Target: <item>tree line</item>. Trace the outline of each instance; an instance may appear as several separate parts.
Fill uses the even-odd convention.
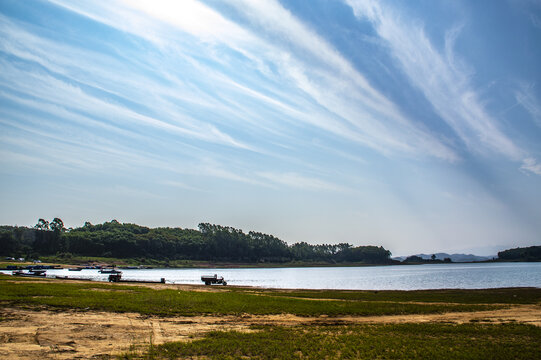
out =
[[[536,262],[541,261],[541,246],[529,246],[531,247],[518,248],[510,249],[498,252],[498,259],[505,261],[517,261]]]
[[[69,254],[76,256],[178,260],[224,261],[239,262],[270,262],[313,261],[334,263],[343,262],[360,262],[370,264],[384,264],[391,263],[391,252],[380,246],[354,246],[348,243],[315,245],[301,242],[290,245],[275,236],[253,231],[246,233],[237,228],[206,223],[199,224],[198,230],[166,227],[151,228],[129,223],[121,223],[115,220],[96,225],[86,222],[81,228],[65,229],[61,219],[56,218],[49,222],[41,218],[34,228],[6,226],[0,227],[0,255],[18,257],[24,255],[33,258],[50,255]]]

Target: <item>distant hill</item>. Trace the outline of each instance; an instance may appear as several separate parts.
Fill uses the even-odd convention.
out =
[[[529,247],[509,249],[498,253],[499,259],[502,261],[521,261],[534,262],[541,261],[541,246],[533,246]]]
[[[492,256],[481,256],[470,254],[457,254],[439,253],[435,253],[436,259],[440,260],[444,260],[446,258],[450,258],[452,262],[467,262],[482,261],[491,260],[498,257],[496,255]],[[427,260],[431,259],[432,254],[416,254],[413,256],[418,256],[422,258]],[[394,260],[403,261],[408,257],[406,256],[402,256],[398,257],[393,257]]]

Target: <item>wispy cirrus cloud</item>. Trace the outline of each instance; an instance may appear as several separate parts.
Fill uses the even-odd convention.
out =
[[[384,41],[390,52],[411,83],[423,93],[441,119],[450,126],[471,152],[480,153],[494,153],[501,154],[514,161],[522,161],[528,157],[526,152],[503,132],[501,125],[485,108],[481,97],[470,82],[471,70],[456,55],[453,50],[454,44],[460,33],[460,26],[453,28],[446,33],[444,49],[438,50],[433,44],[418,21],[405,19],[399,16],[392,7],[373,0],[346,0],[358,18],[370,21],[380,38]]]
[[[268,180],[272,183],[279,185],[283,185],[294,188],[312,191],[324,191],[341,192],[350,191],[349,189],[318,178],[306,176],[294,172],[286,173],[260,172],[256,175],[263,179]]]
[[[259,1],[245,0],[232,4],[259,31],[265,34],[269,42],[281,44],[283,52],[287,52],[288,56],[283,59],[283,70],[288,78],[292,79],[297,87],[303,91],[324,108],[346,124],[325,124],[327,129],[332,129],[345,137],[353,137],[358,141],[381,152],[389,154],[397,152],[416,154],[427,151],[430,155],[453,161],[457,159],[457,155],[439,139],[418,124],[414,123],[400,112],[400,108],[369,83],[365,76],[331,45],[314,31],[294,16],[276,1]],[[307,60],[306,52],[311,55]]]
[[[520,88],[515,91],[515,97],[517,101],[530,115],[533,120],[537,125],[541,127],[541,103],[537,100],[533,91],[534,87],[532,84],[528,85],[524,83],[520,85]]]
[[[368,82],[340,53],[275,1],[261,2],[249,1],[229,4],[255,21],[251,23],[235,23],[205,4],[194,1],[178,2],[165,0],[151,3],[143,1],[118,3],[115,7],[97,5],[93,7],[86,3],[81,6],[59,0],[54,0],[57,4],[104,23],[150,40],[161,39],[157,44],[164,47],[164,40],[176,39],[174,32],[166,31],[170,27],[190,36],[195,41],[199,41],[197,47],[212,58],[213,52],[223,53],[221,46],[241,54],[250,62],[241,65],[253,67],[247,72],[258,79],[247,76],[242,77],[244,90],[251,88],[253,94],[266,101],[285,104],[284,99],[289,99],[289,104],[295,104],[296,112],[310,115],[298,117],[289,110],[285,114],[287,119],[318,128],[386,154],[404,154],[412,156],[422,156],[429,155],[453,161],[457,158],[455,153],[439,139],[421,126],[412,122],[401,113],[398,107],[373,87]],[[189,56],[192,62],[197,62],[196,57],[181,44],[187,39],[180,41],[170,41],[167,45],[181,56]],[[234,87],[240,84],[238,80],[233,80],[226,69],[221,69],[221,76],[216,78],[224,84],[229,80]],[[136,24],[144,24],[152,22],[149,30]],[[221,57],[213,56],[218,65]],[[280,95],[286,87],[286,94]]]
[[[192,226],[202,218],[244,226],[272,222],[289,240],[327,242],[369,239],[413,251],[413,242],[428,249],[456,243],[458,228],[464,247],[479,239],[511,243],[522,237],[522,244],[536,240],[539,232],[539,178],[528,174],[540,174],[537,133],[530,120],[538,119],[539,90],[529,84],[511,91],[511,105],[497,77],[504,72],[512,82],[536,82],[539,51],[528,52],[536,35],[529,12],[506,13],[510,3],[500,2],[485,14],[485,4],[424,2],[410,4],[368,0],[356,2],[273,0],[200,1],[192,0],[30,0],[3,2],[0,9],[0,157],[2,200],[6,199],[2,218],[16,224],[44,214],[52,206],[72,216],[72,221],[103,221],[105,216],[157,225]],[[451,27],[445,36],[441,35],[442,24],[462,23],[461,11],[487,15],[480,22]],[[499,56],[513,45],[510,28],[522,39],[520,56]],[[501,28],[476,26],[503,19],[511,26]],[[487,60],[491,60],[482,73],[467,65]],[[458,50],[482,40],[484,45],[461,55]],[[507,172],[510,162],[522,171]],[[360,22],[346,5],[353,5]],[[442,193],[456,194],[456,198],[444,197]]]
[[[522,163],[521,169],[526,170],[535,174],[540,175],[541,175],[541,164],[537,162],[538,161],[534,158],[529,157],[525,159],[524,159]]]

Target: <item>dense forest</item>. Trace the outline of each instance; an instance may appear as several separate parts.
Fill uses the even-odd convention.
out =
[[[541,261],[541,246],[532,246],[530,247],[520,248],[516,248],[498,252],[498,256],[499,260],[504,261],[527,261],[525,262]]]
[[[0,255],[36,259],[42,256],[65,254],[77,256],[149,259],[192,260],[241,262],[266,262],[313,261],[334,263],[349,262],[360,262],[370,264],[386,264],[392,262],[389,251],[380,246],[353,246],[347,243],[314,245],[302,242],[290,245],[274,236],[252,231],[245,233],[241,229],[205,223],[199,224],[199,229],[165,228],[150,228],[133,224],[119,222],[115,220],[96,225],[86,222],[81,228],[65,229],[61,219],[56,218],[49,222],[41,218],[34,228],[6,226],[0,226]]]

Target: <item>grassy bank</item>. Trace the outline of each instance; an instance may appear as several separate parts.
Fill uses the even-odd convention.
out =
[[[66,283],[44,279],[43,280],[27,279],[21,282],[12,282],[13,278],[8,276],[0,276],[0,302],[7,305],[22,306],[44,305],[57,308],[91,309],[118,312],[136,312],[141,314],[167,316],[181,315],[190,316],[206,314],[219,315],[232,315],[251,314],[262,315],[287,313],[302,316],[313,316],[324,315],[335,316],[342,315],[361,316],[376,315],[421,314],[488,310],[506,307],[506,304],[459,304],[442,302],[427,303],[405,302],[387,297],[383,300],[349,300],[339,299],[320,301],[285,296],[277,292],[270,293],[266,291],[234,289],[220,287],[211,292],[193,291],[182,291],[170,289],[158,290],[146,287],[99,283]],[[504,296],[501,303],[505,303]]]
[[[442,322],[422,323],[378,323],[377,316],[390,315],[422,315],[415,319],[423,319],[430,314],[444,314],[450,312],[471,312],[502,309],[520,305],[541,303],[541,288],[523,288],[470,290],[394,291],[296,291],[227,287],[200,287],[202,291],[162,286],[155,288],[140,286],[91,282],[79,283],[51,279],[23,278],[1,275],[0,280],[0,308],[21,308],[37,311],[45,309],[55,311],[80,311],[82,315],[88,310],[163,316],[218,316],[221,330],[251,315],[289,314],[308,317],[300,322],[272,326],[258,322],[247,324],[244,331],[213,331],[194,333],[189,341],[153,345],[151,334],[146,346],[134,346],[133,351],[119,355],[118,359],[173,359],[184,358],[239,359],[243,358],[270,359],[358,359],[386,358],[391,359],[531,359],[538,358],[541,328],[517,323],[487,324],[482,322],[483,317],[469,317],[470,323],[460,324]],[[360,324],[332,318],[336,316],[355,317],[371,316],[371,324]],[[6,322],[10,319],[0,313],[0,322]]]
[[[389,301],[412,302],[423,302],[436,303],[441,302],[465,304],[535,304],[541,300],[541,289],[537,288],[498,288],[496,289],[451,289],[429,290],[397,291],[390,290],[382,291],[318,290],[287,291],[271,290],[260,290],[270,296],[276,296],[312,299],[343,300],[358,301]]]
[[[448,324],[390,324],[388,325],[356,325],[293,327],[255,327],[252,332],[223,331],[207,333],[204,338],[190,342],[176,342],[155,346],[150,346],[143,354],[129,353],[119,356],[119,359],[166,359],[189,358],[238,359],[245,358],[270,359],[424,359],[539,359],[539,344],[541,340],[541,329],[535,326],[514,324],[487,325],[473,324],[452,325]]]

